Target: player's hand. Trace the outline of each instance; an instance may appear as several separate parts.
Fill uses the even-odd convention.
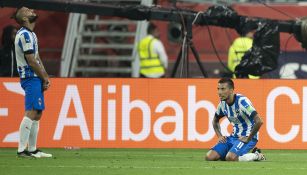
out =
[[[244,143],[248,143],[250,141],[248,137],[243,137],[245,136],[241,137],[243,136],[239,136],[239,140],[243,142]]]
[[[222,136],[218,138],[220,143],[226,143],[227,137],[226,136]]]
[[[50,78],[48,78],[44,80],[43,83],[43,91],[47,90],[50,86],[51,84],[50,80],[48,79]]]

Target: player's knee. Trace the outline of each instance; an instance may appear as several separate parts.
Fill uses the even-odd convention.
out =
[[[37,115],[41,115],[40,116],[42,115],[42,110],[37,110]]]
[[[25,116],[26,116],[32,120],[35,120],[37,114],[35,110],[29,110],[25,111]]]
[[[217,161],[217,159],[216,158],[208,157],[210,156],[205,156],[205,160],[208,161]]]
[[[207,161],[215,161],[219,159],[220,158],[216,155],[212,154],[212,152],[210,151],[205,155],[204,159]]]
[[[234,155],[228,155],[230,154],[226,155],[225,160],[228,161],[237,161],[238,159],[238,157]]]
[[[37,120],[37,121],[41,119],[42,115],[42,110],[37,110],[37,114],[36,115],[35,120]]]
[[[212,161],[207,153],[204,158],[206,161]]]

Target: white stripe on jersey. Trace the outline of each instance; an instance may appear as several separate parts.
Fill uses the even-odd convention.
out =
[[[242,142],[241,142],[237,145],[237,149],[238,147],[239,149],[243,147],[244,143]]]
[[[25,72],[24,67],[20,67],[21,70],[20,71],[18,70],[19,73],[21,78],[24,78],[25,76]]]
[[[23,50],[25,51],[30,50],[34,50],[33,43],[34,42],[32,37],[29,37],[27,40],[23,35],[25,35],[25,33],[24,31],[21,35],[20,39],[21,41],[22,47],[23,45]],[[31,36],[32,34],[31,35],[29,31],[29,35]]]
[[[248,116],[244,115],[241,115],[242,119],[244,120],[247,125],[247,128],[246,135],[249,135],[251,131],[253,125],[249,119],[248,120]],[[239,102],[238,100],[239,106],[240,106],[242,100],[245,100],[245,98],[239,98]],[[241,127],[242,127],[240,134],[239,132],[238,135],[241,135],[243,131],[243,127],[241,123]]]

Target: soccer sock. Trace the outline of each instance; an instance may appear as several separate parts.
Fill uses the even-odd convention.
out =
[[[245,154],[241,156],[239,156],[239,161],[246,162],[250,161],[254,161],[258,159],[258,158],[257,154],[253,153],[249,153]]]
[[[25,116],[24,117],[20,125],[19,132],[19,137],[18,152],[21,152],[25,150],[28,142],[31,129],[32,123],[33,121],[29,118]]]
[[[39,127],[39,121],[33,120],[33,121],[29,137],[28,151],[30,151],[31,152],[36,150],[36,146],[38,133]]]

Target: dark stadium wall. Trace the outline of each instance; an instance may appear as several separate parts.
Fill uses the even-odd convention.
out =
[[[68,19],[68,13],[64,13],[45,11],[37,10],[38,16],[39,14],[38,22],[37,22],[35,30],[34,30],[37,35],[39,39],[41,49],[42,48],[62,48],[63,46],[66,29],[66,27]],[[1,29],[0,33],[2,36],[2,30],[5,26],[10,24],[15,25],[17,26],[16,22],[12,19],[10,18],[15,11],[15,9],[9,8],[0,8],[0,29]]]
[[[34,30],[39,40],[40,55],[49,74],[53,76],[57,76],[59,75],[61,55],[62,50],[64,42],[65,35],[68,18],[68,13],[64,13],[47,11],[38,10],[36,11],[39,16],[36,26]],[[14,20],[10,18],[15,11],[15,8],[0,8],[0,36],[2,36],[2,32],[3,28],[7,25],[13,25],[18,26]]]

